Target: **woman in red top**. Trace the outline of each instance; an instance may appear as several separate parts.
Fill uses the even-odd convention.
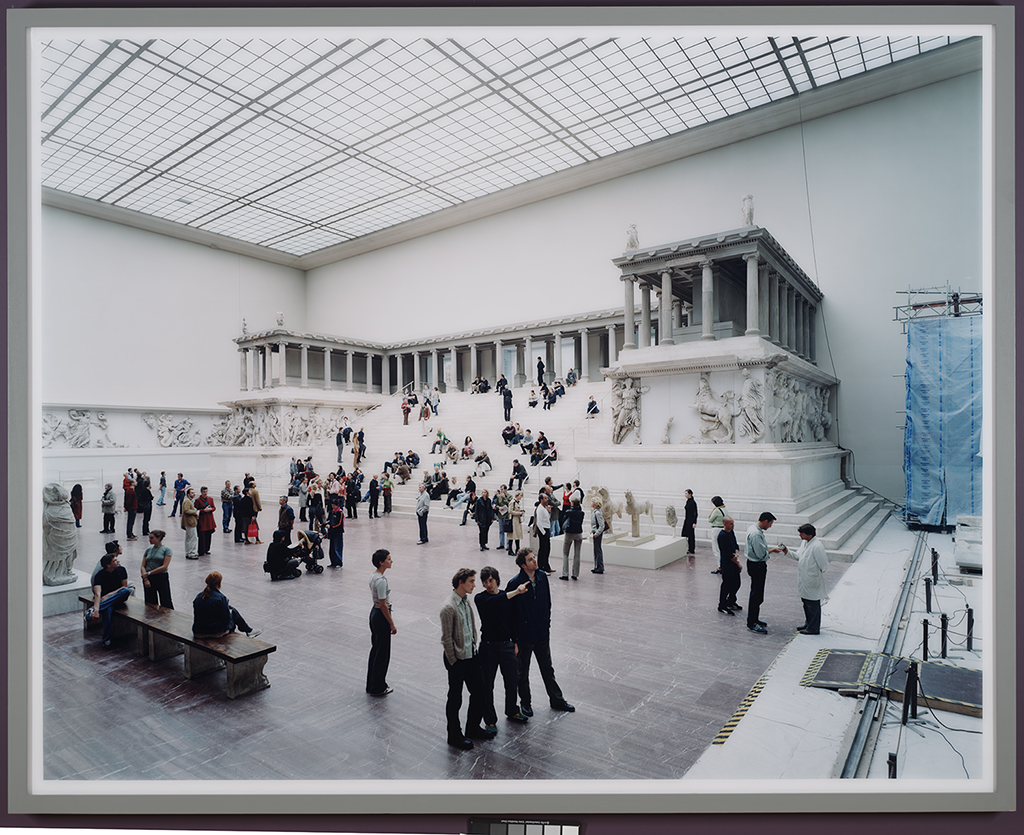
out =
[[[209,555],[212,541],[212,536],[217,527],[217,522],[215,516],[215,505],[213,499],[209,496],[207,487],[201,487],[200,497],[195,500],[194,507],[199,511],[198,526],[198,537],[199,541],[198,556]]]

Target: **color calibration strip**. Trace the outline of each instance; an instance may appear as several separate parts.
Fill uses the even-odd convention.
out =
[[[580,822],[528,819],[469,819],[468,835],[582,835],[582,826]]]
[[[730,720],[724,725],[722,729],[712,742],[712,745],[723,745],[741,720],[763,688],[767,679],[767,675],[761,677],[748,694]]]

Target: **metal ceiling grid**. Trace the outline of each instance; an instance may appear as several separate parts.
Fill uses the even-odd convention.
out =
[[[50,40],[41,48],[41,157],[44,186],[300,256],[646,143],[953,42],[955,38],[864,38],[846,37],[693,39],[612,38],[527,41],[497,36],[472,41],[323,38],[307,42],[258,38],[161,40]]]

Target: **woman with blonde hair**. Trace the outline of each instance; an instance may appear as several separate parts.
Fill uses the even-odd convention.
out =
[[[194,614],[193,633],[196,638],[221,638],[237,630],[252,638],[260,635],[263,629],[252,629],[234,607],[230,606],[228,600],[220,591],[222,576],[219,572],[214,571],[206,576],[206,587],[193,601]]]

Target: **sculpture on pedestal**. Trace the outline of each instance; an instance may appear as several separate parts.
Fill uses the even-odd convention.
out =
[[[654,507],[652,502],[649,499],[642,502],[636,502],[630,490],[625,490],[625,511],[631,518],[631,535],[634,537],[640,537],[639,524],[639,519],[642,514],[649,514],[653,525],[655,520],[653,511]]]
[[[716,395],[711,388],[708,372],[703,372],[700,376],[694,406],[699,412],[701,423],[701,434],[704,439],[716,443],[732,443],[734,439],[734,418],[740,411],[734,392],[730,390],[720,395]]]
[[[752,194],[747,194],[742,198],[741,219],[741,226],[745,227],[754,225],[754,210]]]
[[[71,568],[77,556],[77,543],[78,539],[74,516],[69,502],[70,494],[64,487],[56,483],[45,485],[43,492],[44,507],[43,516],[43,585],[52,586],[66,585],[77,580]]]
[[[276,315],[276,321],[278,327],[284,327],[284,316],[283,312],[278,311]]]
[[[627,231],[626,251],[634,250],[639,248],[638,232],[635,224],[630,224]]]
[[[602,514],[604,518],[606,527],[605,532],[606,536],[612,534],[612,515],[622,517],[623,506],[621,502],[612,502],[608,489],[602,486],[594,486],[589,488],[585,496],[584,505],[589,507],[595,498],[599,498],[602,503]]]

